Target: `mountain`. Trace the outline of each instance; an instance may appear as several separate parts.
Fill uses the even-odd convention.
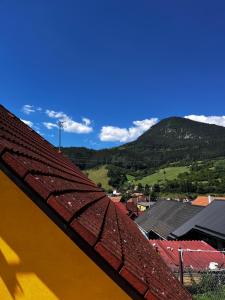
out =
[[[78,165],[82,168],[91,168],[100,165],[105,165],[110,164],[133,171],[141,170],[145,171],[154,169],[166,164],[176,162],[188,163],[194,160],[202,160],[215,158],[225,156],[225,128],[220,126],[202,123],[179,117],[170,117],[161,121],[152,127],[136,140],[136,141],[109,149],[95,150],[84,148],[79,148],[73,147],[67,148],[63,148],[63,152],[67,155]]]

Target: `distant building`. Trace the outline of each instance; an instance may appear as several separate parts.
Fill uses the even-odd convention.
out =
[[[225,197],[216,197],[212,196],[208,195],[210,196],[199,196],[194,200],[192,201],[192,205],[202,206],[206,206],[210,204],[212,201],[217,200],[225,200]]]
[[[114,203],[119,202],[120,202],[121,198],[121,196],[112,196],[110,197],[109,197]]]
[[[199,213],[195,215],[173,231],[170,235],[170,238],[176,239],[195,240],[204,240],[215,248],[220,249],[225,248],[225,201],[213,200],[208,206],[204,207]]]
[[[193,284],[193,281],[197,282],[201,279],[201,274],[211,271],[217,271],[219,272],[225,270],[225,255],[220,252],[216,252],[214,248],[205,242],[203,241],[188,241],[184,240],[180,241],[153,240],[152,240],[149,240],[150,244],[153,246],[163,259],[169,268],[178,276],[180,271],[179,248],[184,249],[189,251],[183,251],[182,257],[182,261],[184,276],[184,284],[188,286]],[[195,250],[197,251],[190,251]]]
[[[154,202],[147,202],[141,201],[137,203],[137,207],[138,207],[140,211],[144,212],[156,203]]]
[[[198,206],[194,206],[189,203],[185,203],[179,202],[175,200],[158,200],[154,205],[141,216],[136,219],[135,221],[138,225],[145,233],[150,239],[167,239],[172,232],[177,228],[187,221],[196,214],[204,208]]]
[[[121,194],[122,193],[118,192],[115,188],[113,191],[113,196],[120,196]]]

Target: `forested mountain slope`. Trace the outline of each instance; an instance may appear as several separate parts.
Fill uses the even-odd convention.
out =
[[[169,163],[178,161],[184,164],[196,160],[203,160],[225,156],[225,128],[220,126],[202,123],[179,117],[170,117],[159,122],[147,131],[135,141],[121,146],[109,149],[95,150],[84,148],[68,147],[70,148],[63,148],[63,152],[67,155],[78,165],[83,169],[87,168],[89,169],[96,166],[112,164],[132,171],[153,169]]]

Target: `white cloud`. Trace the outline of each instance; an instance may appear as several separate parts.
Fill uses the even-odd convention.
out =
[[[56,127],[57,129],[58,125],[57,124],[49,122],[43,122],[43,124],[46,128],[50,130],[51,129],[52,129]]]
[[[82,123],[74,121],[73,119],[64,113],[62,112],[58,112],[51,110],[46,110],[46,115],[47,113],[48,117],[58,119],[58,121],[64,122],[63,123],[63,130],[66,132],[82,134],[86,134],[92,132],[93,130],[92,126],[91,125],[91,120],[87,118],[82,118]],[[50,128],[49,128],[44,124],[48,129],[52,129],[52,128],[57,126],[55,123],[53,127],[53,123],[48,123]]]
[[[225,116],[213,116],[197,115],[187,115],[189,116],[185,116],[185,118],[195,121],[211,124],[213,124],[225,127]]]
[[[65,119],[69,117],[64,113],[62,112],[57,112],[53,110],[46,110],[46,114],[51,118],[61,119]]]
[[[33,122],[32,122],[28,120],[21,119],[21,121],[30,127],[34,126],[33,125]]]
[[[76,122],[71,119],[71,120],[64,121],[63,126],[64,131],[67,132],[83,134],[85,134],[89,133],[93,131],[93,128],[88,125]]]
[[[22,107],[22,111],[26,114],[28,115],[33,112],[35,112],[35,109],[33,105],[27,105],[29,104],[25,105]]]
[[[41,107],[37,107],[36,109],[36,107],[32,105],[27,104],[23,106],[22,109],[23,113],[27,114],[28,115],[37,111],[40,112],[42,111],[42,108]]]
[[[128,142],[132,141],[136,139],[147,130],[158,122],[158,118],[149,118],[151,119],[147,119],[139,121],[135,121],[133,122],[133,126],[127,129],[128,128],[123,128],[112,126],[103,126],[101,129],[100,135],[99,136],[101,141],[105,141],[103,142],[109,141],[116,142],[114,141],[124,142]]]
[[[87,118],[82,118],[82,122],[83,121],[85,125],[89,126],[91,124],[91,120]]]

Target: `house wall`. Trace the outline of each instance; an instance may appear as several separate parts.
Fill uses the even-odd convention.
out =
[[[146,206],[138,205],[137,206],[140,211],[146,211]]]
[[[115,283],[54,224],[5,174],[0,171],[0,300],[16,300],[20,299],[39,300],[73,300],[94,299],[99,300],[130,299],[124,291]]]

